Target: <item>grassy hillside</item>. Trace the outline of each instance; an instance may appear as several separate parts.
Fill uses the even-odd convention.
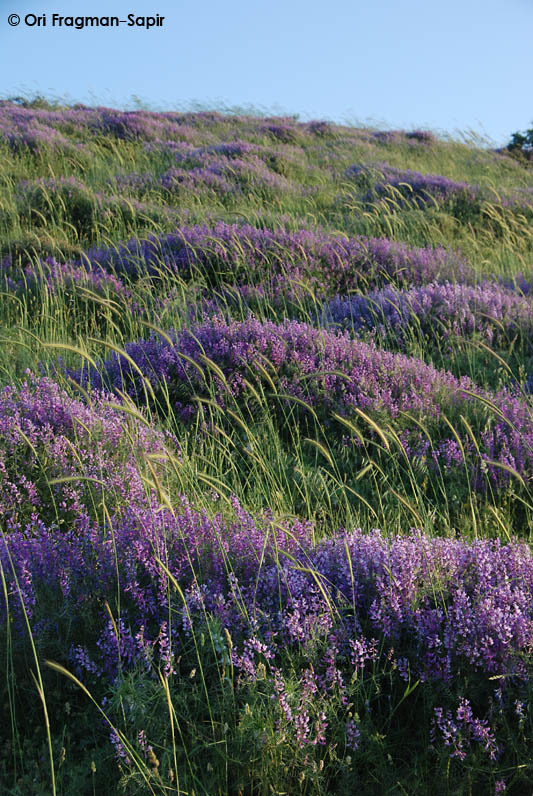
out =
[[[0,749],[0,784],[5,794],[112,794],[472,794],[533,792],[531,686],[533,636],[533,169],[526,159],[417,131],[378,131],[284,118],[225,115],[216,112],[160,113],[4,101],[0,103],[0,541],[4,719]]]

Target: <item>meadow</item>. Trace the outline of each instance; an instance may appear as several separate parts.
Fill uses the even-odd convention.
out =
[[[0,101],[0,656],[3,716],[0,732],[0,789],[3,794],[184,794],[188,796],[332,794],[533,795],[533,556],[533,162],[511,149],[494,150],[473,136],[443,137],[424,130],[393,131],[210,111],[164,113],[62,105],[38,100]]]

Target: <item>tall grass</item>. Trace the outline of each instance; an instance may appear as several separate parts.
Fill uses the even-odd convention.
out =
[[[425,132],[402,133],[218,113],[122,114],[107,109],[19,108],[0,102],[0,559],[5,721],[0,736],[0,785],[5,794],[323,794],[332,793],[473,794],[530,792],[533,715],[531,711],[533,474],[533,349],[532,168],[470,141],[441,140]],[[382,181],[396,169],[470,185],[470,199],[415,194],[417,185]],[[288,321],[299,321],[300,337],[287,334]],[[210,348],[209,328],[226,330]]]

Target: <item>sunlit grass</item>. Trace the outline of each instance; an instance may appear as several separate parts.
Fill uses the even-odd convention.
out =
[[[61,129],[70,146],[43,145],[31,150],[0,143],[0,386],[16,389],[0,421],[0,519],[2,549],[26,534],[27,557],[7,558],[0,571],[5,620],[1,629],[5,719],[0,738],[0,788],[8,794],[240,794],[466,794],[507,792],[521,796],[531,781],[531,623],[508,633],[517,647],[512,674],[478,666],[454,643],[452,677],[427,677],[433,648],[437,659],[452,631],[431,626],[486,602],[501,627],[518,618],[520,595],[532,594],[528,564],[499,583],[489,563],[498,545],[530,544],[533,532],[532,472],[516,468],[511,454],[488,462],[479,439],[499,421],[516,446],[527,437],[499,407],[494,396],[508,389],[532,423],[533,320],[518,327],[491,319],[497,345],[484,334],[483,318],[473,333],[442,318],[425,326],[415,311],[407,315],[400,335],[377,307],[366,327],[344,324],[345,335],[469,379],[467,398],[451,402],[443,394],[438,414],[330,404],[324,373],[315,369],[298,377],[298,395],[267,356],[245,358],[236,395],[232,391],[223,356],[188,358],[190,382],[166,379],[128,354],[128,343],[158,338],[173,347],[180,332],[213,318],[238,323],[294,320],[330,329],[325,306],[347,283],[346,297],[388,286],[399,292],[410,287],[404,268],[388,275],[360,262],[348,264],[345,273],[314,259],[310,248],[272,243],[264,257],[239,227],[293,234],[306,229],[328,242],[354,237],[384,238],[413,247],[442,246],[468,266],[470,283],[513,281],[517,296],[532,282],[533,173],[526,164],[482,146],[468,134],[461,140],[414,137],[325,124],[312,128],[287,120],[202,115],[181,117],[175,131],[120,134],[72,122]],[[393,186],[371,202],[345,174],[350,165],[380,163],[481,186],[484,199],[463,207],[434,200],[422,208]],[[461,585],[446,580],[455,553],[429,553],[437,539],[479,552],[484,581],[472,587],[476,562],[466,566]],[[179,266],[165,253],[165,237],[203,223],[213,233]],[[386,545],[372,563],[380,575],[355,573],[354,529]],[[246,172],[246,146],[239,168],[214,157],[209,148],[237,141],[256,147],[261,164]],[[65,392],[36,411],[27,392],[28,371],[52,379]],[[171,168],[200,168],[219,166],[234,192],[202,171],[194,185],[160,181]],[[90,383],[114,354],[121,357],[122,380],[103,382],[115,395],[96,396]],[[420,579],[391,628],[370,618],[409,594],[411,576]],[[457,719],[463,697],[497,737],[497,756],[482,723]],[[458,445],[454,467],[433,454],[444,438]],[[45,530],[57,533],[42,567],[34,550]],[[407,452],[404,431],[427,443],[427,456]],[[489,602],[506,587],[522,591],[504,609]],[[129,270],[122,268],[118,254],[128,241],[139,256]],[[46,583],[47,566],[56,572],[55,545],[65,560],[56,584]],[[92,247],[116,252],[99,271]],[[157,598],[141,629],[136,614],[155,593]],[[215,232],[217,222],[237,225],[233,241]],[[519,208],[504,199],[519,188],[527,198]],[[419,543],[424,552],[415,575],[408,570]],[[377,604],[357,603],[381,583]],[[448,745],[443,738],[452,718],[460,728]],[[197,552],[187,522],[206,538]],[[425,633],[409,624],[428,610]],[[348,642],[369,643],[365,660]],[[131,650],[146,633],[145,658]],[[150,264],[141,255],[145,241],[153,240]],[[184,570],[177,576],[175,549],[181,550]],[[87,579],[77,604],[69,594]],[[64,541],[79,553],[74,567]],[[152,175],[142,186],[128,175]],[[141,386],[132,398],[131,373]],[[411,532],[413,548],[400,549]],[[129,521],[139,537],[126,537]],[[218,577],[219,595],[208,592]]]

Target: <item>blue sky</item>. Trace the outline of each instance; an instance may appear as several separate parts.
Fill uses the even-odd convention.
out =
[[[452,134],[473,130],[499,145],[507,142],[512,132],[529,128],[533,122],[531,79],[533,72],[533,0],[313,0],[139,0],[69,0],[32,0],[0,0],[0,96],[41,93],[78,101],[131,108],[133,95],[156,109],[177,109],[195,101],[205,106],[253,106],[267,112],[300,114],[303,119],[323,118],[397,128],[423,127]],[[165,16],[164,27],[149,30],[128,27],[83,29],[52,27],[52,13],[68,16]],[[46,14],[47,27],[26,27],[24,20],[27,13]],[[16,28],[8,25],[8,16],[16,12],[22,20]]]

